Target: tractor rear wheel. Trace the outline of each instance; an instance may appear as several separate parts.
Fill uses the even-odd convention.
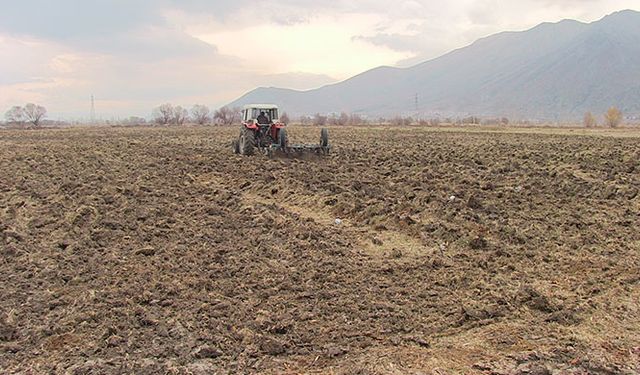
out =
[[[326,155],[330,154],[329,153],[330,146],[329,145],[329,138],[328,131],[326,128],[322,128],[321,131],[320,144],[321,152]]]
[[[255,136],[252,130],[245,128],[242,132],[240,136],[239,148],[242,155],[249,156],[253,155],[255,146]]]
[[[326,128],[322,128],[321,131],[320,146],[324,148],[328,147],[329,143],[329,138],[328,131]]]
[[[286,129],[282,128],[281,128],[278,133],[278,144],[283,151],[285,151],[288,143],[288,139]]]

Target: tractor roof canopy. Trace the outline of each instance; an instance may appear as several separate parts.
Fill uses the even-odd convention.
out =
[[[242,116],[242,120],[245,121],[256,120],[261,113],[264,112],[270,122],[279,119],[278,107],[276,105],[266,104],[251,104],[243,107]]]
[[[260,109],[267,110],[274,109],[278,109],[278,107],[277,105],[269,104],[248,104],[250,105],[245,105],[243,108],[244,110],[249,109]]]

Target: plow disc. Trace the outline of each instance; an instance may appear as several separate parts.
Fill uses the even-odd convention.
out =
[[[318,144],[289,144],[286,131],[284,128],[279,133],[279,138],[278,143],[272,144],[264,149],[264,153],[269,157],[279,157],[302,158],[308,157],[328,155],[330,151],[331,147],[328,136],[328,130],[324,128],[321,131],[320,140]]]
[[[271,158],[283,157],[284,158],[303,158],[301,159],[309,158],[325,156],[329,154],[329,148],[322,148],[315,145],[293,145],[288,147],[284,148],[277,146],[273,146],[265,149],[265,155]]]

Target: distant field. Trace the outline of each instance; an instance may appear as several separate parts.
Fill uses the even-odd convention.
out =
[[[0,370],[4,373],[237,373],[484,374],[610,373],[637,374],[640,367],[640,129],[603,130],[529,128],[330,128],[334,152],[324,160],[297,160],[234,156],[229,145],[237,128],[148,128],[72,129],[0,132],[0,301]],[[291,141],[316,141],[318,128],[290,128]]]
[[[640,126],[633,126],[623,127],[615,129],[607,128],[594,128],[590,129],[578,126],[574,127],[493,127],[480,126],[472,127],[464,127],[463,130],[474,132],[516,133],[519,134],[537,134],[560,135],[572,135],[617,137],[640,137]],[[436,130],[451,130],[455,131],[459,128],[451,127],[453,128],[439,128]]]

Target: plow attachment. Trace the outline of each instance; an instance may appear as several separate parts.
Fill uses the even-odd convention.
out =
[[[244,127],[238,139],[233,141],[232,145],[234,153],[248,156],[254,154],[254,149],[268,157],[301,158],[327,156],[332,148],[329,141],[328,129],[322,128],[319,143],[315,144],[293,144],[289,143],[286,129],[283,127],[278,128],[274,127],[260,127],[253,129]]]
[[[265,156],[272,157],[304,158],[308,156],[319,156],[328,155],[331,149],[328,136],[328,130],[323,128],[321,132],[320,142],[317,144],[289,144],[288,141],[285,128],[280,130],[280,139],[278,143],[274,143],[264,148]]]

